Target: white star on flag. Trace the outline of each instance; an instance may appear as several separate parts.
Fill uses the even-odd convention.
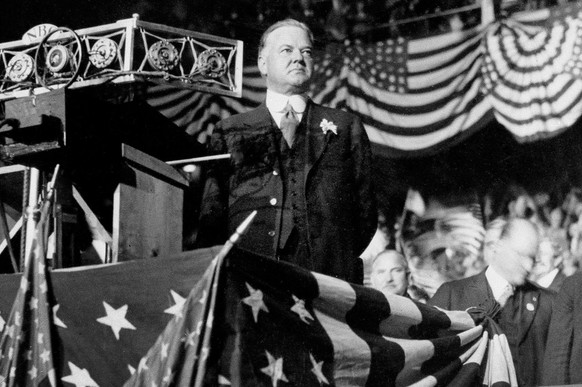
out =
[[[283,358],[276,359],[267,351],[265,351],[268,359],[269,365],[261,369],[261,373],[262,372],[270,377],[271,377],[273,387],[277,387],[278,381],[281,380],[285,382],[289,382],[283,372]]]
[[[231,382],[225,377],[221,375],[218,375],[218,381],[219,385],[231,385]]]
[[[67,325],[57,316],[57,312],[61,305],[57,304],[53,307],[53,316],[54,324],[58,326],[63,328],[67,328]]]
[[[40,357],[43,361],[45,363],[49,362],[50,358],[51,352],[49,351],[45,348],[41,354],[40,353]]]
[[[310,323],[307,319],[311,319],[313,322],[314,318],[313,317],[307,309],[306,311],[305,305],[305,301],[301,299],[300,299],[294,295],[292,295],[292,297],[295,303],[291,308],[290,310],[295,313],[299,316],[301,320],[307,324],[311,324]]]
[[[145,357],[141,358],[138,367],[138,373],[140,373],[144,371],[144,370],[148,370],[149,368],[147,365],[147,359],[148,358]]]
[[[177,317],[178,318],[182,318],[183,316],[182,312],[184,304],[186,300],[187,299],[181,296],[173,290],[170,290],[171,294],[172,297],[174,301],[174,305],[164,310],[164,313],[171,314]]]
[[[329,382],[325,376],[322,371],[323,361],[319,362],[318,363],[310,352],[310,360],[313,366],[311,370],[312,372],[316,377],[321,386],[323,384],[329,385]]]
[[[66,376],[61,379],[62,381],[73,384],[77,387],[99,387],[97,383],[92,379],[89,373],[86,369],[81,369],[71,362],[67,362],[71,371],[71,375]]]
[[[29,302],[29,306],[31,310],[37,309],[38,307],[38,299],[33,296],[30,300]]]
[[[127,365],[129,371],[132,376],[136,371],[136,369],[130,365]]]
[[[162,382],[167,384],[165,385],[169,385],[172,382],[174,375],[171,370],[171,368],[167,368],[169,369],[166,369],[166,373],[163,378],[162,381]]]
[[[107,315],[108,316],[102,317],[97,319],[97,321],[103,324],[111,327],[115,336],[118,341],[119,339],[119,332],[123,329],[130,329],[134,330],[136,329],[125,317],[127,312],[128,306],[127,304],[117,309],[115,309],[107,303],[103,302]]]
[[[263,294],[261,290],[257,290],[245,282],[246,286],[249,291],[250,295],[241,300],[242,302],[251,307],[255,323],[259,322],[258,321],[258,315],[261,310],[266,312],[270,312],[266,306],[263,301]]]
[[[33,365],[29,371],[27,372],[30,376],[31,381],[32,380],[36,379],[38,375],[38,371],[36,367]]]
[[[161,357],[162,361],[163,360],[168,357],[168,350],[169,344],[167,343],[162,343],[161,348],[161,353],[160,351]]]

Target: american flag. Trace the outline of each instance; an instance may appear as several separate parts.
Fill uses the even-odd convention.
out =
[[[582,92],[580,50],[582,46],[578,32],[582,23],[579,4],[569,4],[549,9],[521,13],[485,26],[418,39],[391,39],[369,43],[354,41],[332,44],[314,55],[316,63],[311,94],[315,101],[327,106],[350,110],[362,118],[376,154],[389,157],[418,156],[434,152],[459,142],[497,119],[520,141],[529,141],[556,134],[571,126],[582,113],[581,104]],[[265,85],[256,66],[249,66],[244,69],[243,94],[241,100],[187,91],[177,91],[164,86],[157,86],[148,92],[148,101],[203,142],[218,119],[248,110],[263,102]]]
[[[491,27],[484,40],[484,63],[482,70],[485,92],[489,97],[497,120],[502,124],[520,141],[528,141],[553,136],[572,126],[582,114],[582,59],[582,6],[578,4],[569,4],[565,6],[521,16],[514,20],[502,21]]]
[[[33,365],[44,358],[53,359],[55,381],[57,386],[121,386],[140,366],[140,359],[154,343],[164,328],[181,309],[189,293],[203,276],[219,248],[209,248],[184,253],[171,257],[139,260],[117,264],[90,266],[78,268],[50,270],[46,278],[37,270],[38,277],[29,278],[33,273],[0,275],[0,323],[3,336],[9,340],[13,348],[12,372],[20,377],[28,377]],[[19,316],[29,316],[43,305],[39,301],[39,308],[30,310],[33,285],[43,288],[47,285],[49,297],[44,305],[49,317],[38,321],[43,325],[36,325],[33,318],[21,318],[21,340],[15,340],[14,330],[10,328],[15,320],[11,311],[23,308]],[[44,344],[37,357],[29,355],[28,340],[36,346],[41,336]],[[10,352],[3,338],[1,366],[3,377]],[[29,283],[27,301],[23,296],[24,283]],[[49,338],[44,332],[51,332],[52,350],[47,347]],[[23,386],[37,384],[25,384],[23,379],[16,379],[17,385]],[[41,368],[37,366],[37,380],[40,381]],[[11,386],[7,379],[1,386]],[[42,278],[50,279],[43,286]],[[44,362],[46,371],[50,370]]]
[[[52,314],[49,301],[49,282],[46,274],[45,253],[42,238],[42,224],[37,229],[33,238],[30,256],[26,260],[24,269],[13,305],[6,321],[0,316],[0,327],[2,334],[0,341],[0,386],[55,386],[55,362],[52,341]]]
[[[515,374],[504,336],[492,321],[481,313],[472,315],[467,312],[448,312],[417,303],[407,298],[388,294],[308,271],[292,265],[236,251],[228,257],[220,274],[215,267],[210,269],[189,296],[180,314],[176,315],[141,362],[141,366],[125,386],[180,385],[325,386],[352,386],[421,385],[515,385]],[[210,293],[217,296],[213,305],[209,305]],[[216,283],[220,284],[220,291],[213,292]]]
[[[51,374],[51,368],[42,358],[53,359],[55,385],[96,386],[121,386],[128,379],[127,385],[234,385],[238,383],[256,386],[391,385],[396,381],[403,384],[421,382],[425,385],[468,385],[484,374],[488,381],[509,385],[511,378],[497,375],[513,375],[513,363],[499,354],[508,352],[503,336],[479,317],[465,312],[446,312],[397,296],[381,293],[283,263],[234,251],[219,268],[213,260],[219,248],[187,252],[176,256],[48,272],[48,292],[54,294],[45,303],[45,318],[42,327],[29,318],[21,319],[22,340],[12,340],[12,374],[29,379],[36,361],[37,376]],[[30,308],[31,303],[23,304],[22,275],[0,275],[0,317],[11,316],[12,307]],[[28,357],[28,340],[42,341],[44,349]],[[11,337],[17,317],[8,317],[2,336]],[[9,361],[10,349],[2,345],[3,364]],[[49,342],[45,332],[51,332],[52,350],[47,347]],[[17,385],[27,385],[23,379],[16,379]],[[36,270],[36,281],[44,277]],[[4,385],[13,385],[5,378]]]

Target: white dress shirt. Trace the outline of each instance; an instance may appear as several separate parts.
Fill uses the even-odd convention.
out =
[[[493,293],[495,300],[499,302],[502,295],[507,287],[512,287],[507,280],[500,275],[490,266],[486,270],[485,275],[488,283]]]
[[[560,269],[556,268],[544,275],[537,281],[537,284],[542,287],[547,288],[549,287],[555,278],[559,271],[559,270]]]
[[[288,103],[290,103],[297,116],[297,120],[301,122],[307,103],[307,97],[303,95],[297,95],[287,96],[267,89],[266,98],[266,105],[271,115],[280,129],[281,120],[284,114],[283,111]]]

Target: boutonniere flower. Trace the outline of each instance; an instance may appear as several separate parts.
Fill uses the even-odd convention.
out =
[[[326,120],[328,119],[323,119],[320,124],[320,126],[325,135],[328,131],[329,131],[333,132],[336,136],[337,134],[337,126],[331,121]]]

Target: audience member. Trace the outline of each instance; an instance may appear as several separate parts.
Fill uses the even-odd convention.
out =
[[[576,273],[570,277],[566,278],[555,300],[544,359],[542,385],[561,385],[582,383],[582,291],[582,273]]]
[[[500,312],[495,316],[508,341],[517,374],[517,383],[521,386],[533,386],[541,383],[542,373],[542,362],[552,309],[553,293],[526,280],[533,267],[538,247],[538,233],[535,226],[527,220],[517,218],[506,221],[496,220],[488,227],[484,249],[485,259],[489,265],[487,269],[477,275],[443,284],[429,301],[429,304],[450,310],[465,310],[471,307],[486,306],[493,298],[501,307]]]
[[[531,280],[535,282],[542,287],[556,292],[559,290],[566,276],[561,270],[561,267],[563,259],[562,253],[558,245],[548,238],[543,238],[539,245],[539,248],[534,267],[531,274]]]
[[[384,250],[377,255],[372,263],[371,283],[374,288],[380,291],[403,296],[409,297],[407,291],[409,283],[410,272],[406,258],[401,254],[395,250]]]

